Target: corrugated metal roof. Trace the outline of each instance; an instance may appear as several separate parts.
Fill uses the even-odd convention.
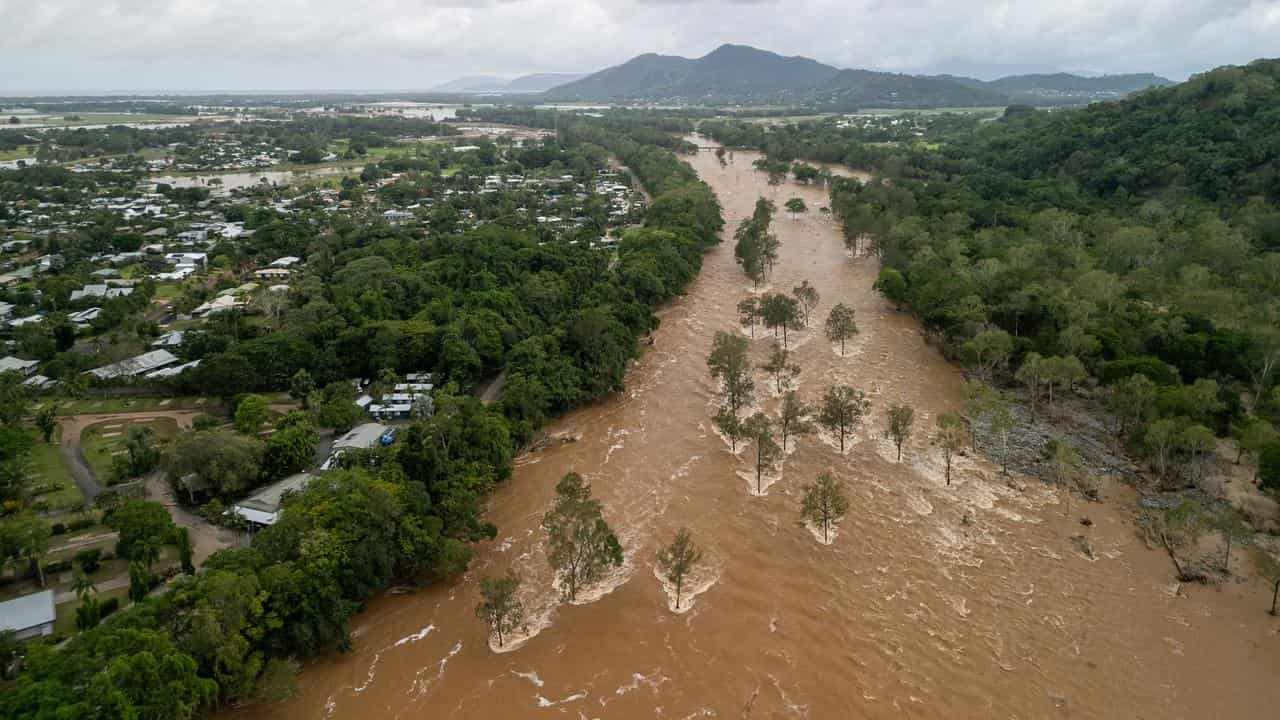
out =
[[[44,590],[0,603],[0,630],[11,630],[20,631],[54,621],[56,616],[54,601],[54,594],[52,590]]]

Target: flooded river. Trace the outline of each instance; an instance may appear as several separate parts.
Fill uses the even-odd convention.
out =
[[[774,224],[783,246],[771,285],[787,290],[808,278],[822,294],[813,330],[791,336],[801,395],[813,402],[830,383],[846,383],[867,391],[875,407],[845,457],[820,437],[803,438],[760,497],[746,479],[750,449],[733,456],[710,422],[717,399],[704,362],[716,330],[739,332],[735,307],[751,287],[734,263],[731,241],[712,251],[687,296],[662,311],[662,326],[619,397],[567,415],[549,429],[581,440],[519,458],[513,478],[493,493],[489,515],[500,535],[481,547],[467,576],[415,594],[382,596],[353,621],[354,651],[311,662],[299,677],[300,695],[290,702],[230,712],[234,718],[967,718],[1240,718],[1265,716],[1280,705],[1280,622],[1266,615],[1263,587],[1251,581],[1178,589],[1167,558],[1140,543],[1123,508],[1129,505],[1124,488],[1106,487],[1109,504],[1087,506],[1091,528],[1065,517],[1059,494],[1035,480],[1014,491],[988,465],[962,457],[952,487],[945,487],[940,458],[926,438],[935,416],[958,406],[960,375],[924,342],[919,325],[874,294],[875,259],[847,257],[836,221],[814,211],[793,220],[780,210]],[[570,470],[589,477],[626,549],[626,564],[602,587],[573,605],[559,602],[542,552],[539,524],[559,477]],[[770,188],[743,151],[726,168],[705,151],[691,161],[722,198],[730,232],[761,197],[802,197],[812,209],[827,203],[822,189],[790,185]],[[522,575],[531,625],[518,648],[496,654],[474,614],[479,576],[511,570]],[[708,569],[697,581],[692,607],[676,615],[653,569],[655,550],[686,525],[706,550]],[[845,483],[853,504],[832,545],[823,545],[798,521],[801,485],[828,470]],[[917,430],[900,465],[881,433],[888,404],[906,401],[917,408]],[[861,333],[842,358],[816,329],[837,301],[855,307]],[[770,413],[779,405],[759,372],[757,403]],[[1088,535],[1096,560],[1080,553],[1070,536]],[[752,359],[764,362],[770,341],[759,331]]]

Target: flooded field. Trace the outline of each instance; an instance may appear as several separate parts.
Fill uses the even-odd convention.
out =
[[[214,189],[220,188],[225,191],[253,186],[262,183],[278,185],[286,185],[298,179],[319,178],[353,172],[353,168],[341,166],[324,166],[312,169],[290,170],[255,170],[205,173],[189,175],[169,175],[150,178],[150,182],[168,184],[175,187],[210,187]],[[221,186],[208,184],[215,178],[221,181]]]
[[[746,480],[750,449],[733,454],[711,426],[717,395],[704,364],[715,331],[740,332],[735,306],[752,288],[734,262],[731,241],[712,251],[688,295],[662,311],[655,343],[631,372],[626,393],[562,418],[548,430],[579,439],[519,458],[513,477],[491,496],[489,518],[499,526],[499,538],[481,546],[467,576],[414,594],[381,596],[353,621],[354,649],[307,665],[294,701],[225,713],[233,718],[906,718],[1263,718],[1280,706],[1280,620],[1267,616],[1262,585],[1236,581],[1217,588],[1178,587],[1166,556],[1144,547],[1127,516],[1128,490],[1103,484],[1108,503],[1075,507],[1068,518],[1058,492],[1031,478],[1014,490],[986,463],[962,456],[951,488],[944,485],[941,455],[927,444],[934,417],[958,406],[960,375],[924,342],[919,325],[872,292],[877,260],[847,256],[836,222],[815,209],[827,203],[823,189],[786,184],[771,188],[745,151],[724,167],[707,151],[690,160],[721,197],[730,233],[759,197],[801,197],[814,210],[794,220],[780,210],[773,225],[783,244],[771,286],[787,291],[807,278],[822,294],[812,329],[791,337],[801,396],[812,402],[832,383],[846,383],[869,393],[873,410],[845,456],[819,436],[802,439],[760,496]],[[558,478],[571,470],[587,476],[623,543],[627,562],[606,583],[574,604],[561,603],[545,561],[539,524]],[[514,648],[495,653],[474,610],[481,575],[519,572],[531,623]],[[654,553],[684,525],[706,550],[707,568],[695,582],[692,606],[677,615],[654,571]],[[845,483],[853,505],[830,545],[821,545],[799,519],[800,487],[826,470]],[[887,405],[904,401],[916,407],[917,429],[900,464],[881,434]],[[820,333],[820,321],[837,301],[855,307],[861,332],[842,357]],[[757,374],[757,404],[774,414],[780,402]],[[758,330],[752,360],[763,363],[771,340]],[[1082,554],[1071,536],[1084,534],[1095,552]]]

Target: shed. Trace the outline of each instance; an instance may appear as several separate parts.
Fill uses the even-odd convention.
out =
[[[54,591],[44,590],[0,603],[0,631],[13,630],[17,639],[21,640],[53,634],[56,615],[54,600]]]

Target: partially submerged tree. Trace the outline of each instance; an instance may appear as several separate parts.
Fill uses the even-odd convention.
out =
[[[499,649],[504,647],[506,640],[511,633],[524,625],[524,606],[516,596],[521,583],[519,577],[509,572],[505,577],[483,577],[480,582],[481,601],[477,605],[475,611],[477,617],[483,620],[487,626],[491,637],[496,638]]]
[[[799,365],[789,362],[787,350],[775,342],[772,347],[768,361],[759,367],[773,378],[776,391],[780,393],[789,388],[801,371]]]
[[[1062,489],[1064,500],[1064,516],[1070,514],[1071,491],[1081,484],[1083,470],[1079,452],[1064,438],[1056,437],[1050,439],[1042,449],[1042,459],[1053,481]]]
[[[793,437],[799,437],[810,434],[814,431],[814,426],[810,418],[813,412],[813,408],[801,400],[795,391],[788,391],[783,397],[779,421],[779,432],[782,438],[782,447],[784,451],[787,449],[789,440]]]
[[[793,221],[800,214],[807,212],[807,206],[803,199],[796,197],[788,199],[784,205],[785,209],[791,214]]]
[[[749,327],[751,336],[754,340],[756,323],[761,320],[761,308],[759,296],[751,295],[738,303],[737,308],[739,315],[739,322],[744,327]]]
[[[816,482],[805,486],[801,509],[802,517],[816,526],[822,531],[824,543],[830,543],[830,531],[847,513],[850,503],[840,483],[829,473],[824,472],[818,476]]]
[[[558,482],[552,508],[544,515],[542,526],[546,532],[547,559],[561,583],[563,595],[571,601],[575,600],[579,589],[599,579],[608,567],[622,565],[623,553],[619,541],[603,516],[601,503],[592,497],[590,485],[577,473],[568,473]]]
[[[840,343],[840,355],[844,355],[846,342],[854,337],[859,332],[856,322],[854,310],[840,303],[832,308],[825,323],[825,334],[829,341]]]
[[[840,451],[843,455],[845,448],[845,439],[859,423],[871,406],[862,391],[841,385],[829,388],[824,395],[817,420],[824,428],[838,436]]]
[[[942,450],[944,459],[946,485],[950,487],[952,474],[952,464],[954,455],[964,447],[968,434],[964,426],[964,421],[959,415],[952,413],[945,413],[938,416],[936,420],[936,428],[933,438],[934,443]]]
[[[904,404],[893,404],[886,410],[887,424],[884,433],[884,437],[893,441],[895,445],[897,454],[897,461],[901,463],[902,447],[911,436],[914,420],[914,410],[911,406]]]
[[[801,284],[793,288],[792,293],[798,302],[801,310],[803,323],[806,327],[809,325],[811,313],[818,305],[820,301],[820,295],[816,288],[814,288],[808,280],[803,280]]]
[[[723,405],[735,414],[752,401],[755,386],[751,374],[752,367],[747,355],[748,343],[746,339],[723,332],[717,332],[713,340],[712,349],[707,361],[712,377],[719,382]]]
[[[664,578],[676,588],[675,610],[680,610],[684,582],[701,560],[703,555],[702,551],[695,543],[688,528],[681,528],[671,543],[658,551],[657,561]]]
[[[770,293],[761,299],[761,311],[765,326],[774,331],[776,337],[780,328],[782,332],[782,344],[784,349],[788,347],[788,331],[802,329],[802,315],[799,303],[796,298],[779,293]]]
[[[755,443],[756,451],[755,466],[757,495],[762,492],[762,477],[765,471],[773,467],[782,454],[782,450],[775,440],[773,423],[764,413],[756,413],[743,422],[743,435]]]

